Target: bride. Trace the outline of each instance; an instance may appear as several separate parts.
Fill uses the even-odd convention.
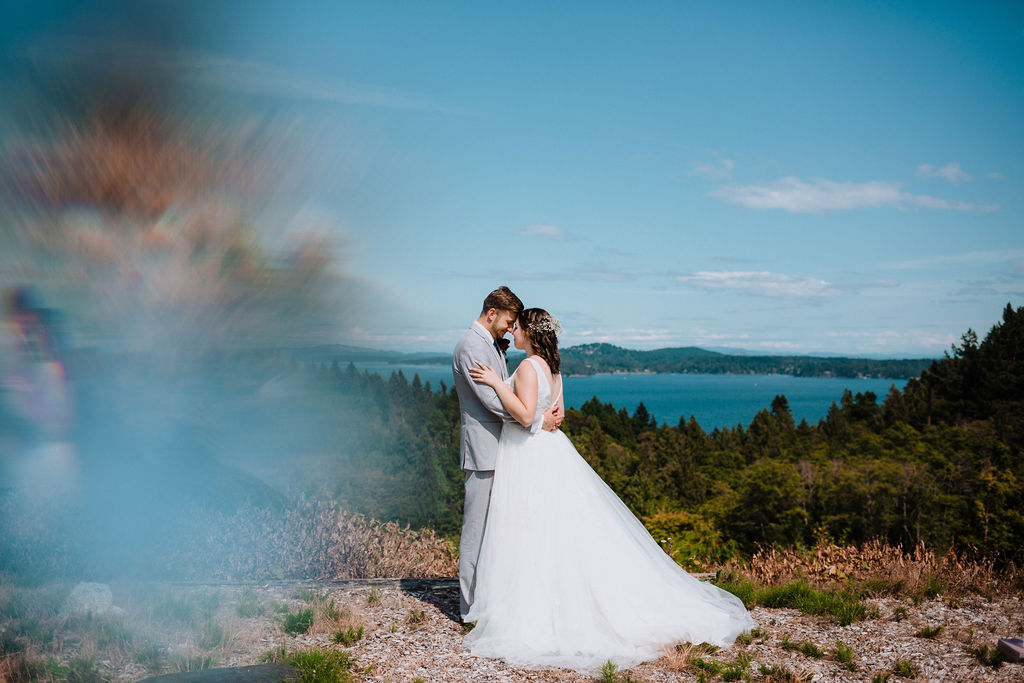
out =
[[[754,623],[738,598],[712,585],[698,581],[676,565],[617,496],[588,465],[561,431],[530,433],[529,428],[550,405],[562,402],[557,341],[558,323],[543,309],[531,308],[522,311],[513,330],[514,344],[528,355],[505,384],[493,369],[479,362],[470,374],[474,380],[492,387],[517,423],[506,423],[501,434],[485,532],[478,562],[476,598],[465,621],[477,624],[464,640],[474,655],[503,659],[513,666],[556,666],[591,672],[609,660],[624,668],[665,655],[665,647],[680,641],[707,642],[726,647]]]

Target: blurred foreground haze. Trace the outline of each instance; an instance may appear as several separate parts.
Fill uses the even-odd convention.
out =
[[[221,85],[232,80],[232,64],[211,64],[175,44],[176,26],[217,19],[179,7],[132,3],[107,17],[98,10],[47,14],[47,8],[20,8],[4,39],[4,95],[0,110],[0,290],[5,291],[0,366],[0,494],[5,512],[48,523],[75,537],[86,556],[70,564],[103,573],[147,564],[136,556],[158,537],[174,538],[177,524],[199,509],[232,512],[240,505],[281,506],[285,492],[251,474],[256,457],[280,462],[308,447],[326,427],[337,428],[338,416],[304,403],[302,388],[269,397],[260,386],[295,369],[288,355],[275,350],[334,340],[347,329],[381,322],[394,309],[371,283],[346,275],[346,244],[334,219],[316,209],[316,189],[359,176],[344,155],[345,132]]]

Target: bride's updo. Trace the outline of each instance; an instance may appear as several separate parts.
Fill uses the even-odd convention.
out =
[[[552,374],[559,374],[560,360],[557,335],[561,330],[559,323],[546,311],[540,308],[526,308],[518,315],[518,323],[525,332],[536,353],[547,362]]]

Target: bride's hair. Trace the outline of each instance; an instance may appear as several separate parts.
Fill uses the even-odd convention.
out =
[[[545,310],[538,308],[526,308],[518,315],[518,323],[523,329],[537,354],[545,360],[553,374],[558,374],[560,367],[557,333],[561,331],[559,323]]]

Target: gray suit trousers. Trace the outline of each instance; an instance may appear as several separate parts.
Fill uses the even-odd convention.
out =
[[[465,470],[465,495],[463,523],[459,549],[460,606],[461,617],[465,617],[473,601],[476,584],[476,567],[481,547],[494,474],[494,470],[484,471]]]

